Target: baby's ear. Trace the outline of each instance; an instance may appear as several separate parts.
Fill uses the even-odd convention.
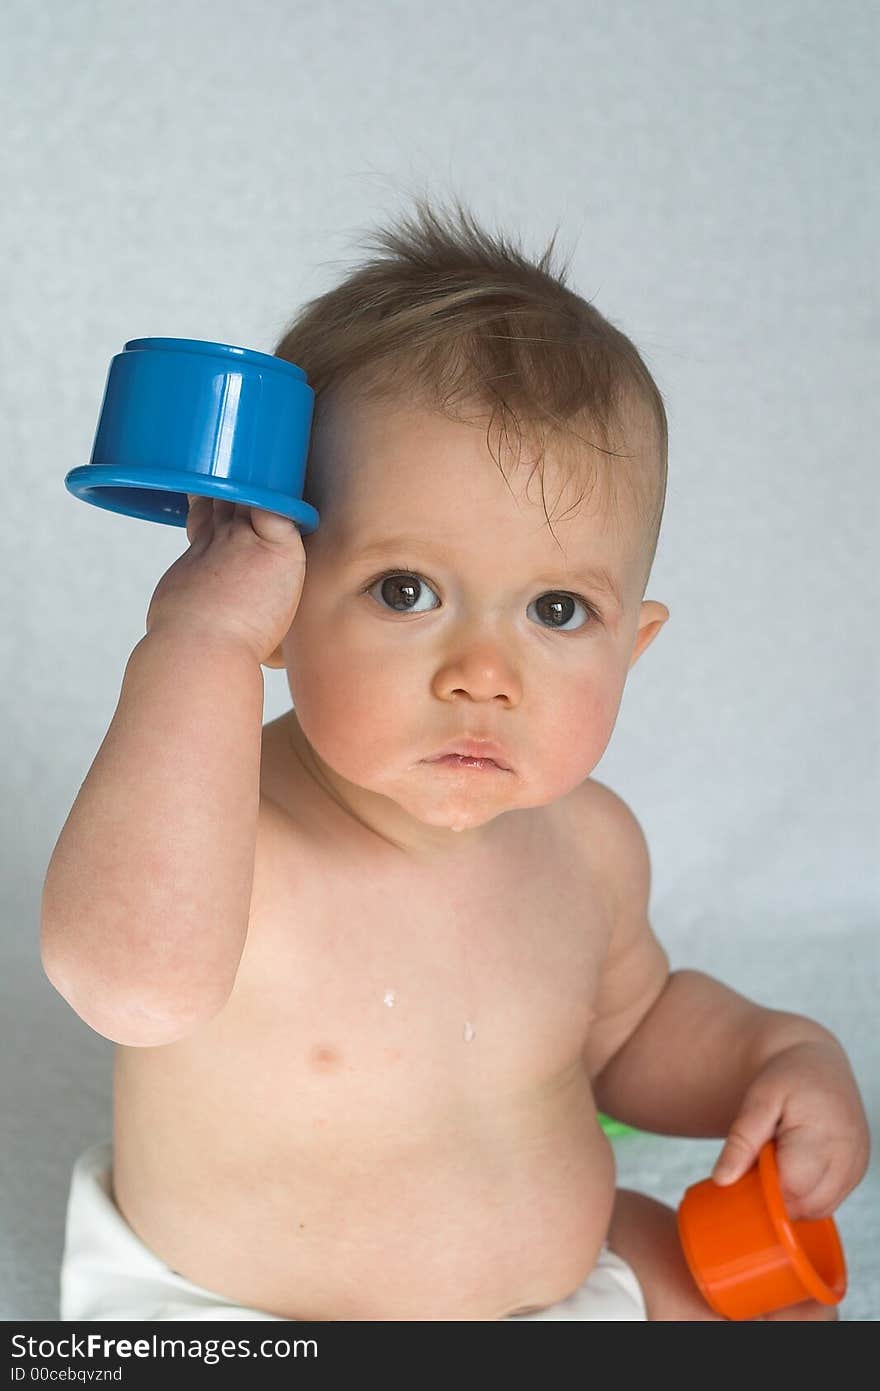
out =
[[[651,643],[669,617],[669,609],[660,602],[647,600],[642,602],[638,628],[629,664],[629,669],[633,666],[647,646]]]

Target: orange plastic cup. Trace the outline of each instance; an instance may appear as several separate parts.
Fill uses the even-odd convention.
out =
[[[757,1164],[732,1185],[720,1186],[710,1178],[688,1187],[677,1210],[678,1230],[686,1262],[704,1298],[714,1311],[729,1320],[746,1320],[811,1299],[830,1306],[839,1302],[846,1292],[847,1276],[843,1250],[833,1218],[793,1221],[787,1215],[781,1192],[773,1140],[762,1146]]]

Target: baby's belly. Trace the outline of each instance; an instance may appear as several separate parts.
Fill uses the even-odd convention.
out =
[[[609,1225],[616,1185],[613,1153],[599,1125],[588,1081],[580,1062],[529,1091],[443,1096],[414,1113],[387,1092],[376,1092],[371,1107],[319,1106],[294,1096],[241,1095],[229,1078],[229,1093],[163,1095],[160,1051],[116,1049],[114,1188],[118,1206],[142,1240],[179,1275],[239,1303],[296,1320],[492,1320],[557,1302],[582,1284],[594,1265]]]

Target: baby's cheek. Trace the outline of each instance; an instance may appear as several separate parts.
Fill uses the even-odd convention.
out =
[[[590,682],[561,692],[552,703],[552,717],[543,723],[547,733],[543,748],[542,759],[548,778],[552,778],[560,795],[576,786],[591,773],[603,755],[612,734],[620,704],[620,693],[614,688]]]
[[[301,668],[301,674],[289,669],[288,678],[298,720],[310,741],[327,763],[344,776],[356,782],[383,766],[389,754],[400,756],[402,712],[412,713],[414,708],[411,699],[377,662],[375,652],[338,651],[328,643],[322,652]]]

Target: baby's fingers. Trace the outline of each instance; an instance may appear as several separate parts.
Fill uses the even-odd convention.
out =
[[[283,542],[289,540],[297,528],[293,520],[281,515],[251,506],[250,511],[250,519],[251,525],[256,534],[264,540],[272,542]]]
[[[724,1146],[711,1174],[712,1179],[722,1187],[741,1178],[757,1161],[759,1153],[764,1144],[773,1137],[780,1114],[779,1101],[772,1089],[764,1089],[754,1084],[748,1092],[726,1138]]]
[[[240,515],[247,519],[249,508],[245,505],[237,505],[231,500],[205,495],[187,495],[188,504],[187,527],[187,534],[191,544],[196,540],[205,545],[212,540],[218,527],[233,520]]]
[[[796,1131],[781,1134],[777,1141],[776,1154],[782,1198],[790,1220],[813,1220],[831,1215],[844,1196],[839,1179],[839,1165],[834,1151],[814,1138],[802,1140]]]
[[[186,521],[186,528],[187,538],[192,546],[196,540],[208,540],[213,532],[212,522],[213,518],[212,499],[201,495],[187,495],[188,509]]]

